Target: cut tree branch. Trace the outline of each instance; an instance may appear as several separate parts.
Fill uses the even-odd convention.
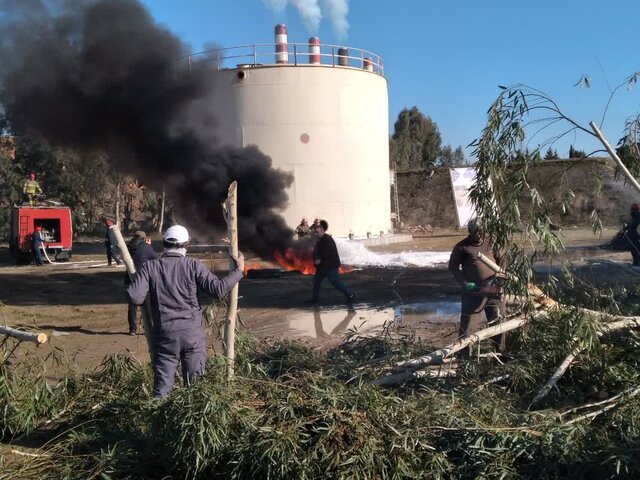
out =
[[[542,400],[557,383],[580,352],[584,350],[584,346],[580,345],[573,349],[560,365],[548,381],[540,390],[530,404],[533,405]],[[598,333],[599,337],[613,331],[640,326],[640,317],[627,317],[615,322],[603,324],[601,329]],[[592,314],[597,312],[589,311]]]
[[[22,341],[32,342],[38,345],[45,344],[48,340],[48,336],[44,333],[40,333],[28,332],[16,329],[11,327],[5,326],[0,326],[0,335],[6,335],[16,339]]]
[[[599,139],[618,166],[624,175],[635,189],[640,193],[640,185],[636,179],[634,178],[610,144],[599,129],[595,123],[591,120],[590,125],[598,139]]]
[[[130,280],[133,281],[136,272],[134,263],[124,239],[118,227],[113,224],[110,228],[114,234],[118,248],[119,249],[127,270]],[[148,298],[142,306],[142,308],[144,331],[152,364],[154,356],[153,353],[152,330],[153,324]]]

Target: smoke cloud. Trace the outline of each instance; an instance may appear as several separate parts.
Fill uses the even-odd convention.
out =
[[[318,33],[320,22],[322,18],[322,13],[317,0],[291,0],[291,2],[297,9],[307,29],[312,33]]]
[[[164,185],[180,216],[191,229],[208,234],[225,229],[220,206],[231,181],[237,180],[239,188],[238,222],[241,245],[267,257],[275,250],[285,251],[293,234],[275,210],[285,207],[288,199],[285,190],[291,183],[292,176],[271,167],[271,160],[256,148],[221,148],[215,140],[214,106],[208,100],[215,85],[214,71],[197,62],[189,72],[184,59],[191,49],[165,28],[156,24],[147,10],[136,0],[91,0],[57,1],[55,10],[51,8],[52,3],[38,0],[0,0],[0,98],[12,129],[19,134],[35,134],[54,144],[73,148],[79,151],[105,150],[118,170],[135,175],[143,182],[158,190]]]
[[[324,4],[326,7],[330,21],[336,34],[339,39],[344,39],[348,35],[349,25],[347,18],[349,11],[348,0],[324,0]]]
[[[349,11],[348,0],[322,0],[322,8],[318,0],[263,0],[263,3],[276,14],[281,14],[286,8],[289,3],[297,9],[306,27],[310,33],[315,34],[318,32],[320,23],[323,17],[323,11],[326,11],[329,19],[338,38],[343,39],[347,36],[349,25],[347,18]]]

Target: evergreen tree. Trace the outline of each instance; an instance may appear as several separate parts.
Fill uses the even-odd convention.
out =
[[[545,154],[544,159],[547,160],[555,160],[559,158],[557,152],[550,147],[549,147]]]
[[[434,167],[441,151],[441,137],[436,123],[420,112],[415,106],[410,109],[405,108],[399,114],[394,126],[394,131],[390,145],[390,157],[391,165],[396,165],[399,171],[421,168],[429,169]]]

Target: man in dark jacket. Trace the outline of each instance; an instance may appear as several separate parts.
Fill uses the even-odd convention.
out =
[[[319,220],[314,232],[317,239],[313,254],[313,258],[316,271],[314,278],[312,298],[306,302],[315,305],[318,303],[321,286],[325,278],[338,290],[345,295],[347,304],[349,308],[353,308],[354,295],[350,289],[345,285],[340,277],[339,270],[341,264],[336,244],[331,235],[327,234],[328,224],[325,220]]]
[[[145,262],[150,260],[157,259],[157,254],[150,244],[150,239],[147,238],[144,231],[139,230],[135,232],[134,237],[129,241],[127,247],[132,258],[137,272]],[[137,333],[137,305],[133,303],[127,293],[128,307],[128,315],[129,335],[135,336]],[[125,286],[130,284],[129,274],[125,272]]]
[[[152,334],[154,381],[153,393],[156,398],[167,395],[172,389],[177,366],[181,361],[183,377],[186,385],[192,383],[203,374],[206,360],[206,337],[201,309],[198,303],[197,294],[199,288],[217,298],[222,298],[243,278],[244,258],[241,254],[233,258],[237,267],[221,280],[216,276],[201,262],[197,259],[186,257],[186,250],[190,240],[186,228],[176,225],[169,228],[165,233],[163,241],[165,252],[159,259],[146,262],[141,267],[127,290],[132,302],[140,306],[149,293],[153,328]]]
[[[634,266],[640,266],[640,233],[638,230],[640,226],[640,205],[636,203],[633,203],[630,208],[630,218],[626,225],[624,233],[628,243],[628,248],[632,256]]]
[[[473,218],[468,224],[469,235],[453,247],[449,263],[449,270],[462,287],[461,314],[459,333],[461,337],[471,335],[479,329],[483,311],[489,323],[505,316],[505,307],[500,297],[498,289],[494,282],[496,273],[478,259],[478,252],[494,260],[493,248],[489,239],[484,236],[477,221]],[[504,334],[492,338],[499,351],[504,351],[505,345]],[[465,349],[461,354],[466,355],[470,354],[470,349]]]

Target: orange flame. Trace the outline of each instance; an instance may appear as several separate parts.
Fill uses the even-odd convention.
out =
[[[312,251],[304,252],[296,252],[293,248],[289,248],[286,252],[282,253],[278,251],[274,252],[274,258],[284,270],[293,271],[298,271],[305,275],[314,275],[316,270],[313,260],[313,255]],[[351,268],[342,265],[339,270],[340,273],[348,273],[352,271]]]

